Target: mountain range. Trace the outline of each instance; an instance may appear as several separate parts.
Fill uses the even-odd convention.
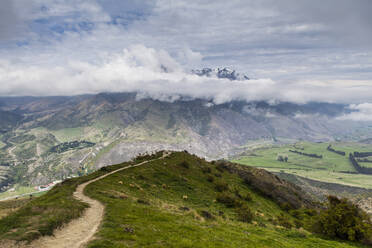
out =
[[[299,104],[284,102],[274,104],[262,101],[251,102],[237,101],[221,104],[216,104],[204,99],[182,99],[172,102],[161,101],[148,98],[138,99],[136,93],[102,93],[94,95],[64,96],[52,97],[0,97],[0,185],[3,190],[8,189],[14,182],[30,186],[45,184],[57,179],[63,179],[69,176],[88,173],[106,165],[119,163],[130,159],[141,152],[166,149],[173,150],[186,150],[208,159],[225,158],[239,152],[249,143],[260,141],[281,143],[295,140],[324,141],[355,138],[362,139],[370,138],[367,133],[363,133],[363,126],[356,122],[339,120],[336,118],[350,112],[345,104],[315,103]],[[204,69],[193,72],[202,76],[209,76],[213,74],[233,80],[248,79],[248,77],[227,69]],[[359,136],[354,136],[357,129]]]

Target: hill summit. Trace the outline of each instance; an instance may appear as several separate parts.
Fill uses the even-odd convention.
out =
[[[31,200],[17,211],[0,220],[0,241],[11,247],[14,241],[30,241],[31,246],[43,236],[46,237],[67,223],[82,216],[85,209],[93,207],[74,198],[74,191],[84,192],[85,196],[102,203],[105,209],[100,227],[86,247],[268,247],[364,247],[357,243],[325,239],[312,232],[314,226],[318,227],[317,231],[328,237],[355,240],[361,240],[368,237],[368,229],[372,226],[362,213],[345,200],[331,198],[331,203],[327,208],[312,201],[310,197],[294,185],[264,170],[244,166],[224,161],[209,162],[187,152],[160,152],[150,155],[143,155],[132,161],[102,168],[90,175],[66,180],[41,197]],[[346,209],[347,214],[338,216],[340,222],[333,223],[332,215],[342,213]],[[321,230],[332,230],[333,226],[337,229],[333,236]],[[329,222],[334,224],[329,227],[322,226]],[[348,236],[342,236],[345,230]],[[83,191],[80,186],[86,185]]]

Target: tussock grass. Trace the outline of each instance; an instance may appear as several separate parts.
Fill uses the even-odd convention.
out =
[[[364,247],[358,244],[328,240],[324,240],[301,229],[291,228],[288,223],[293,226],[297,219],[292,216],[272,200],[257,192],[248,185],[244,181],[238,174],[230,172],[216,163],[209,163],[192,155],[181,153],[173,153],[169,158],[117,173],[87,186],[85,193],[91,197],[97,199],[106,205],[106,212],[103,224],[96,237],[87,247],[105,247],[115,248],[120,247]],[[127,199],[114,199],[98,192],[102,190],[119,192],[128,195]],[[232,200],[233,204],[228,206],[223,202],[216,200],[221,195],[228,195]],[[216,173],[222,176],[211,183],[207,178]],[[229,187],[224,187],[221,193],[215,185],[221,182]],[[140,203],[137,199],[146,199],[151,205]],[[188,164],[188,168],[179,165],[185,160]],[[135,184],[140,187],[130,186]]]
[[[237,173],[225,166],[216,167],[217,163],[213,164],[189,154],[183,153],[172,153],[169,157],[113,174],[86,187],[85,194],[100,201],[106,205],[103,223],[94,240],[87,247],[108,247],[112,248],[127,247],[315,247],[364,247],[358,244],[323,239],[301,229],[294,228],[297,218],[282,209],[274,200],[258,192]],[[44,235],[48,235],[61,225],[81,215],[87,206],[73,198],[72,194],[78,185],[111,171],[130,164],[124,163],[102,169],[90,175],[65,181],[46,194],[29,202],[14,213],[0,220],[0,239],[32,240]],[[220,194],[228,194],[233,198],[234,206],[230,207],[216,200]],[[136,163],[159,156],[144,155],[136,160]],[[221,193],[215,186],[217,181],[227,185]],[[215,182],[208,181],[208,177],[215,174],[221,175]],[[188,167],[179,166],[183,161],[187,161]],[[291,226],[283,227],[285,219]],[[304,213],[298,210],[298,216]]]

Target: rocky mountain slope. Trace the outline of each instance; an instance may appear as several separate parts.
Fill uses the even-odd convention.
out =
[[[213,77],[218,78],[225,78],[231,80],[249,80],[249,77],[243,74],[241,74],[233,70],[226,68],[218,68],[214,69],[208,68],[205,68],[201,69],[191,70],[193,71],[191,72],[199,76]]]
[[[239,151],[241,147],[253,140],[269,140],[275,142],[286,142],[300,139],[314,141],[323,141],[343,137],[359,126],[355,123],[334,119],[348,111],[343,104],[312,103],[301,105],[289,103],[243,102],[237,101],[216,105],[210,101],[198,99],[183,99],[173,102],[167,102],[150,99],[138,99],[136,93],[102,93],[95,95],[90,95],[63,97],[0,97],[0,125],[3,129],[0,138],[0,162],[1,170],[0,185],[4,187],[16,183],[33,186],[47,183],[73,175],[81,175],[106,165],[118,163],[129,159],[142,152],[164,149],[187,150],[210,159],[225,157]],[[61,144],[67,149],[57,150],[51,148]],[[93,144],[88,146],[78,145],[86,142]],[[73,143],[75,147],[65,147]]]

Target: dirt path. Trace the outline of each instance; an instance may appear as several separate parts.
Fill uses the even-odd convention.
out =
[[[90,184],[120,171],[139,166],[154,160],[148,160],[150,161],[145,161],[138,164],[118,169],[95,179],[79,185],[74,193],[75,198],[90,205],[90,207],[84,212],[83,216],[77,219],[73,220],[62,228],[55,231],[53,236],[45,236],[37,240],[26,246],[13,246],[11,247],[34,248],[80,248],[87,244],[93,237],[99,227],[104,215],[104,206],[98,201],[87,196],[83,193],[86,186]],[[163,158],[169,154],[165,153],[161,158]]]

